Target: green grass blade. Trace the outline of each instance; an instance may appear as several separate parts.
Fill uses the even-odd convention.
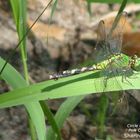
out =
[[[13,12],[14,18],[16,25],[19,38],[20,41],[26,33],[26,10],[27,12],[26,5],[26,0],[10,0]],[[27,83],[29,83],[28,69],[27,64],[27,60],[26,45],[26,36],[22,41],[19,46],[20,47],[21,57],[23,65],[24,71],[24,76],[26,80]]]
[[[32,121],[38,136],[38,139],[41,140],[46,140],[46,127],[44,114],[40,105],[39,102],[32,102],[25,104],[25,106],[31,119],[31,121]],[[36,134],[34,133],[32,133],[33,137],[31,138],[35,137],[36,139]]]
[[[96,119],[97,117],[97,122],[98,130],[99,138],[103,138],[103,135],[105,131],[105,125],[106,113],[108,106],[109,102],[108,97],[104,94],[102,94],[100,100],[98,108],[98,113]]]
[[[54,14],[57,4],[58,0],[52,0],[53,2],[52,8],[51,9],[51,13],[49,19],[49,26],[52,20],[52,18]],[[48,43],[48,34],[47,36],[47,45]]]
[[[40,103],[45,115],[47,118],[53,130],[53,133],[54,131],[57,136],[57,140],[61,140],[61,135],[58,127],[56,122],[52,113],[44,101],[40,101]],[[49,131],[48,133],[50,133]],[[47,140],[49,140],[48,138]]]
[[[36,101],[50,99],[54,99],[66,97],[76,96],[83,95],[87,95],[92,93],[96,93],[103,92],[103,87],[100,87],[100,85],[98,85],[98,92],[94,86],[94,78],[98,76],[98,74],[97,73],[87,72],[89,73],[80,74],[76,76],[72,76],[71,78],[67,78],[59,80],[58,82],[54,81],[48,81],[39,83],[34,85],[19,89],[8,92],[2,95],[0,95],[0,108],[14,106],[18,105],[25,104],[31,101]],[[122,83],[122,76],[117,77],[114,79],[113,77],[108,80],[108,86],[105,91],[108,92],[118,91],[136,89],[140,89],[139,82],[140,84],[140,72],[138,72],[136,76],[138,78],[130,77],[132,79],[128,79],[131,84],[127,83],[127,81]],[[112,84],[112,81],[116,80],[117,79],[120,84],[121,89],[117,86]]]
[[[69,98],[64,102],[63,102],[56,114],[55,117],[56,122],[59,128],[60,129],[61,129],[65,121],[70,114],[73,110],[81,101],[85,96],[79,96],[75,97],[71,97]],[[55,134],[52,129],[53,128],[49,128],[47,135],[47,140],[55,140]]]
[[[87,2],[87,9],[90,16],[92,15],[91,7],[91,3],[89,2]]]
[[[122,2],[119,10],[116,17],[115,17],[112,27],[111,27],[109,35],[111,36],[113,31],[116,27],[120,19],[126,5],[128,1],[129,0],[123,0]]]
[[[46,130],[45,119],[44,114],[40,105],[39,102],[31,102],[31,99],[28,103],[24,104],[26,108],[26,109],[29,114],[36,129],[36,131],[38,135],[38,139],[41,140],[45,140],[46,134]],[[5,69],[2,74],[1,77],[4,80],[14,89],[23,88],[21,87],[26,87],[27,85],[26,81],[25,81],[19,73],[12,67],[8,64],[9,65],[6,65]],[[1,58],[1,61],[0,66],[2,67],[5,61],[4,62]],[[10,100],[7,98],[9,97],[5,98],[6,101]],[[15,96],[11,94],[11,96],[12,96],[14,97]],[[16,94],[20,94],[19,92]]]
[[[19,11],[18,13],[19,9],[19,1],[14,0],[10,0],[11,5],[13,13],[14,18],[16,25],[17,30],[18,28],[19,22],[18,24],[19,20],[17,17],[19,17]]]
[[[33,123],[31,117],[30,118],[28,113],[28,117],[29,129],[30,129],[29,133],[31,137],[31,140],[36,140],[37,138],[37,136],[35,128]]]
[[[54,14],[58,1],[59,0],[54,0],[54,2],[51,10],[51,14],[49,19],[49,23],[50,23]]]

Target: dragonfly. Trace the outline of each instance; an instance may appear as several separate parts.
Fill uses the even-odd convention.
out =
[[[96,54],[96,58],[93,60],[97,63],[96,64],[90,67],[84,67],[80,69],[76,69],[68,70],[55,74],[50,75],[49,79],[58,80],[59,78],[63,78],[82,73],[90,71],[99,70],[100,72],[100,77],[103,77],[96,80],[93,81],[95,81],[94,85],[98,92],[98,84],[100,89],[102,87],[104,93],[106,91],[108,80],[113,77],[114,77],[114,82],[115,86],[119,86],[120,91],[122,89],[119,83],[115,77],[119,75],[122,75],[122,81],[123,79],[126,80],[130,85],[129,80],[126,79],[129,74],[130,76],[133,72],[133,68],[135,64],[135,58],[130,59],[125,65],[125,59],[123,55],[121,55],[122,47],[123,34],[123,30],[125,26],[125,24],[127,13],[124,12],[120,17],[120,20],[119,20],[117,25],[114,30],[111,31],[111,27],[107,27],[107,26],[104,20],[101,20],[98,25],[97,30],[97,43],[95,47],[95,51],[94,54]],[[128,111],[128,103],[126,94],[121,94],[123,95],[118,94],[118,98],[115,94],[117,102],[115,103],[120,109],[121,104],[122,106],[127,105],[125,108],[127,108],[126,110]]]
[[[106,29],[105,23],[102,19],[99,23],[97,29],[97,43],[96,45],[94,54],[96,54],[96,58],[94,59],[97,63],[97,64],[104,60],[108,60],[108,62],[111,61],[106,67],[107,68],[111,62],[115,60],[111,60],[111,57],[114,56],[119,56],[121,52],[122,41],[123,27],[125,23],[125,21],[124,19],[126,15],[125,16],[125,12],[120,19],[117,26],[113,32],[112,30],[112,35],[110,35],[111,27],[110,29]],[[80,69],[67,70],[59,73],[58,74],[54,74],[50,75],[49,79],[57,79],[66,77],[78,74],[85,72],[96,70],[98,70],[100,69],[98,65],[94,65],[90,67],[84,67]],[[121,20],[122,19],[124,20]]]
[[[120,89],[121,90],[122,88],[120,84],[117,80],[116,76],[121,75],[122,75],[122,82],[128,82],[126,83],[131,85],[133,84],[129,82],[128,77],[133,74],[133,70],[135,70],[135,66],[137,58],[136,54],[132,57],[126,62],[124,56],[121,54],[122,50],[123,30],[125,26],[125,22],[126,14],[125,12],[124,14],[122,14],[120,19],[116,27],[113,31],[109,31],[112,29],[107,28],[107,26],[105,22],[103,20],[99,22],[98,28],[97,30],[98,38],[99,41],[96,46],[96,58],[97,63],[101,61],[106,59],[109,62],[104,65],[103,64],[103,68],[100,73],[100,77],[103,77],[103,79],[96,81],[95,79],[95,85],[100,85],[99,88],[102,86],[103,87],[103,91],[106,91],[106,89],[108,86],[108,80],[113,77],[114,79],[113,84],[112,82],[112,87],[113,89],[113,85],[118,86]],[[128,113],[129,109],[128,99],[126,93],[122,92],[122,95],[118,94],[117,100],[115,102],[115,108],[119,108],[121,111],[118,112],[123,112],[122,114],[126,115]]]

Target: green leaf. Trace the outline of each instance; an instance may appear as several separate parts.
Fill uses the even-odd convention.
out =
[[[10,1],[12,8],[15,22],[16,26],[19,39],[19,43],[20,42],[17,47],[13,50],[13,54],[11,55],[14,55],[15,49],[17,49],[18,46],[20,49],[21,57],[23,65],[24,71],[24,76],[26,80],[27,84],[29,81],[28,73],[27,60],[26,44],[26,37],[24,37],[26,33],[26,10],[27,12],[26,7],[26,0],[10,0]]]
[[[98,132],[100,138],[103,138],[103,135],[105,131],[105,125],[106,113],[108,106],[109,102],[108,97],[104,94],[102,94],[100,100],[99,104],[97,118],[96,116],[97,120]]]
[[[40,105],[38,101],[34,102],[33,103],[30,99],[30,101],[24,104],[26,109],[27,110],[36,129],[36,131],[38,135],[39,140],[45,140],[46,136],[46,130],[45,119],[44,114]],[[6,65],[5,69],[2,74],[1,77],[3,79],[14,89],[23,88],[23,87],[27,87],[26,81],[23,78],[13,67],[8,64],[9,65]],[[0,69],[2,67],[5,61],[4,60],[0,58],[0,67],[1,65]],[[9,97],[6,97],[5,100],[10,101]],[[11,94],[11,98],[13,96],[14,98],[14,95]],[[21,93],[16,93],[19,94]],[[9,107],[11,106],[6,106]],[[5,95],[4,93],[3,95]],[[0,100],[1,102],[1,98]]]
[[[50,17],[49,20],[49,24],[51,21],[53,16],[56,9],[56,8],[58,1],[59,0],[54,0],[53,5],[51,11]]]
[[[126,5],[128,1],[129,0],[123,0],[120,7],[116,17],[115,18],[109,33],[110,37],[112,35],[113,31],[116,27],[120,19]]]
[[[58,127],[56,122],[52,113],[49,109],[45,102],[44,101],[40,101],[40,103],[45,115],[47,118],[50,124],[53,129],[51,130],[55,132],[56,135],[57,133],[57,140],[61,140],[61,134]],[[48,137],[47,140],[49,140]],[[48,133],[50,133],[49,131]],[[51,140],[51,139],[50,138],[50,140]]]
[[[19,1],[14,0],[10,0],[11,5],[12,7],[14,19],[16,24],[16,28],[18,28],[18,24],[19,20],[17,17],[19,17]]]
[[[56,122],[59,128],[60,129],[61,129],[65,121],[70,114],[73,110],[81,101],[85,96],[79,96],[75,97],[71,97],[69,98],[64,102],[63,102],[56,114],[55,117]],[[55,140],[55,134],[52,130],[52,128],[49,128],[47,135],[47,140]]]

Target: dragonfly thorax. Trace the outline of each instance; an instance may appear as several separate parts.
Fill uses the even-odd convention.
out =
[[[95,60],[97,63],[103,61],[103,60],[107,60],[109,58],[113,55],[120,54],[121,52],[121,48],[119,46],[121,45],[121,41],[120,43],[117,39],[109,39],[107,40],[103,40],[98,42],[96,46],[95,53],[96,57]]]

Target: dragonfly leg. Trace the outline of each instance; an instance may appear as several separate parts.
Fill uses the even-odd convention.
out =
[[[124,71],[123,70],[122,78],[122,82],[124,82],[124,80],[128,83],[133,86],[133,85],[128,79],[127,70],[129,72],[131,70],[127,68],[128,69]]]

